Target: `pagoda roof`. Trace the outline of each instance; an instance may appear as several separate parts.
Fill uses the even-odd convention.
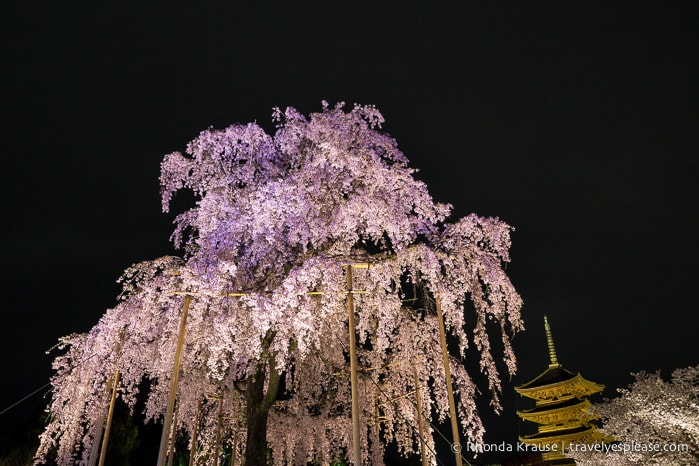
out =
[[[577,464],[574,459],[573,459],[565,457],[561,458],[551,459],[547,460],[546,464],[550,466],[573,466]]]
[[[580,373],[574,374],[560,366],[556,367],[552,365],[543,373],[531,381],[515,388],[518,393],[524,396],[538,400],[551,399],[557,399],[575,397],[579,398],[599,392],[604,389],[604,385],[589,381],[582,377]]]
[[[548,413],[560,410],[565,410],[571,408],[581,408],[586,407],[590,404],[588,400],[583,400],[573,397],[557,403],[541,404],[531,409],[519,411],[517,414],[524,415],[544,413]]]
[[[520,440],[525,443],[553,442],[565,439],[573,439],[582,436],[582,434],[593,433],[596,429],[592,426],[583,425],[578,427],[562,430],[542,432],[538,432],[530,435],[521,436]]]
[[[610,438],[600,433],[594,426],[588,425],[581,426],[555,431],[543,432],[539,432],[530,435],[520,436],[519,441],[525,444],[542,446],[549,445],[558,445],[549,452],[544,452],[543,455],[552,459],[557,457],[563,459],[567,444],[574,443],[586,443],[609,442]]]
[[[568,381],[576,377],[576,374],[564,368],[559,364],[550,364],[548,369],[532,380],[515,388],[517,390],[535,388]]]

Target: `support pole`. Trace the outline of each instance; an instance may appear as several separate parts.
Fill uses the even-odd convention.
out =
[[[352,265],[346,265],[347,306],[349,329],[351,386],[352,406],[352,434],[354,465],[357,466],[361,465],[361,445],[360,440],[359,417],[358,387],[357,372],[356,337],[354,315]]]
[[[440,335],[447,390],[450,408],[451,426],[452,430],[453,442],[451,448],[455,455],[456,463],[457,466],[462,466],[461,449],[457,420],[456,410],[452,384],[449,365],[449,358],[446,341],[446,332],[439,297],[436,297],[436,311],[438,320]]]
[[[238,439],[238,435],[239,427],[236,427],[236,429],[234,433],[233,446],[232,451],[231,466],[236,466],[237,460]]]
[[[96,425],[88,466],[96,466],[99,454],[100,449],[100,445],[105,425],[106,415],[102,414],[99,419]]]
[[[215,449],[214,461],[213,466],[219,466],[219,459],[221,448],[221,444],[223,412],[223,393],[219,399],[218,421],[217,424],[216,436]]]
[[[194,424],[192,432],[192,436],[190,453],[189,466],[193,466],[197,449],[198,434],[199,420],[199,413],[201,406],[199,403],[196,410]]]
[[[379,394],[378,390],[376,391],[375,392],[375,401],[374,399],[375,407],[375,431],[376,437],[378,440],[380,433],[380,419],[379,398]]]
[[[428,466],[428,463],[425,451],[424,437],[423,426],[423,422],[421,400],[418,375],[416,367],[414,367],[415,393],[417,410],[418,420],[418,429],[420,440],[420,453],[422,462],[422,466]]]
[[[174,462],[174,456],[176,439],[177,427],[177,421],[179,410],[179,404],[175,409],[174,413],[173,426],[171,430],[171,438],[169,452],[167,462],[167,466],[173,466]]]
[[[174,409],[174,406],[181,361],[181,356],[185,333],[185,327],[189,306],[191,299],[191,295],[186,295],[184,301],[180,325],[172,377],[166,412],[158,457],[157,466],[164,466],[166,458]]]
[[[117,388],[120,375],[119,369],[115,373],[114,378],[110,402],[105,429],[104,435],[99,461],[99,466],[104,466],[111,427],[115,404]]]

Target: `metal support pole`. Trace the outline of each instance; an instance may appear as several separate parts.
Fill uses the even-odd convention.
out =
[[[428,463],[425,450],[422,413],[421,398],[419,386],[419,382],[418,375],[416,367],[414,367],[415,393],[417,410],[418,420],[418,429],[420,440],[420,453],[422,462],[422,466],[428,466]]]
[[[461,447],[458,428],[456,411],[452,384],[449,365],[449,358],[446,341],[446,332],[439,297],[436,297],[436,311],[438,320],[440,335],[447,390],[450,408],[451,426],[452,430],[453,442],[451,448],[455,455],[457,466],[462,466],[461,451]]]
[[[99,466],[104,466],[111,427],[112,420],[114,411],[117,388],[120,375],[119,369],[115,372],[111,396],[109,409],[107,417],[103,441],[99,461]]]
[[[191,295],[186,295],[184,301],[180,325],[172,377],[170,389],[162,434],[157,465],[164,466],[166,458],[174,409],[175,399],[180,368],[182,348],[184,343],[185,327],[189,306],[191,299]]]
[[[353,458],[355,466],[361,465],[361,450],[359,420],[358,386],[357,375],[356,337],[354,315],[353,292],[352,265],[346,265],[347,306],[349,329],[350,357],[351,388],[352,404],[352,426]]]

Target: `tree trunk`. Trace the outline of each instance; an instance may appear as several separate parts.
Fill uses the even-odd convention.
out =
[[[247,436],[245,456],[245,466],[268,466],[267,430],[267,423],[269,411],[276,400],[280,381],[280,375],[276,369],[274,358],[265,348],[262,359],[253,376],[248,378],[246,394]],[[269,380],[267,390],[265,393],[265,378],[268,367],[269,369]],[[266,348],[270,344],[271,338],[265,338]]]

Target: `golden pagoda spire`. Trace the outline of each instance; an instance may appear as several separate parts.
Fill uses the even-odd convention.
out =
[[[546,316],[544,316],[545,329],[548,346],[550,358],[550,362],[549,367],[559,367],[560,365],[557,360],[557,357],[554,344],[550,327]]]

